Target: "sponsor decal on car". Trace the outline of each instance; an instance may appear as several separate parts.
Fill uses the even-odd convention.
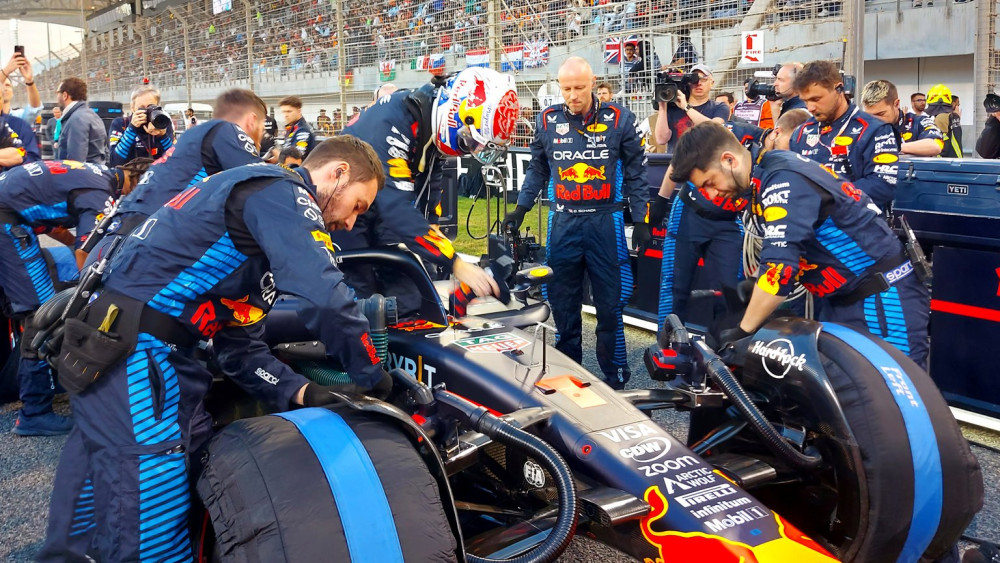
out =
[[[433,386],[433,378],[436,373],[436,368],[425,363],[422,356],[419,354],[415,360],[400,354],[389,352],[389,356],[387,359],[389,369],[401,369],[406,372],[419,381],[429,386]]]
[[[659,432],[650,425],[645,423],[640,423],[626,425],[597,432],[606,438],[616,443],[621,443],[630,440],[643,438],[647,436],[659,434]]]
[[[500,333],[497,334],[469,337],[456,340],[451,343],[460,347],[470,352],[499,353],[522,349],[531,343],[525,339],[512,333]]]
[[[619,450],[619,455],[624,458],[629,459],[637,463],[643,464],[655,462],[669,453],[671,443],[668,439],[658,436],[654,436],[645,439],[632,446],[625,447]]]
[[[750,349],[750,353],[760,357],[762,366],[769,375],[777,379],[783,379],[793,367],[800,372],[806,363],[806,354],[795,354],[794,346],[790,340],[783,338],[779,338],[766,343],[762,341],[755,341]]]

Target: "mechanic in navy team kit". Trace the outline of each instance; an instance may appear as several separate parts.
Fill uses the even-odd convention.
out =
[[[901,111],[897,89],[891,82],[884,80],[875,80],[866,84],[861,93],[861,103],[864,111],[881,120],[892,125],[900,136],[901,143],[899,153],[915,156],[930,157],[938,156],[944,148],[943,134],[935,124],[932,117]]]
[[[788,112],[797,109],[807,109],[806,103],[801,98],[798,91],[795,87],[795,79],[798,74],[805,66],[799,62],[788,62],[781,65],[775,74],[773,85],[775,92],[781,101],[781,108],[779,113],[775,120],[786,114]]]
[[[188,529],[190,498],[188,468],[199,459],[194,453],[209,436],[212,423],[202,403],[213,376],[194,356],[199,341],[211,340],[219,369],[252,395],[280,411],[296,405],[317,406],[333,401],[330,389],[311,382],[272,356],[263,341],[263,320],[280,292],[301,298],[300,317],[355,382],[347,388],[384,397],[391,388],[391,378],[383,369],[368,332],[369,326],[335,264],[328,231],[351,228],[357,215],[367,210],[384,181],[381,165],[370,146],[352,137],[339,137],[322,142],[296,171],[260,163],[225,171],[184,191],[142,224],[113,258],[94,299],[79,317],[86,325],[71,332],[69,323],[58,366],[59,380],[69,390],[77,424],[64,449],[56,475],[46,542],[40,561],[82,560],[86,552],[99,561],[191,561],[192,555]],[[103,354],[110,340],[121,348]]]
[[[834,64],[828,61],[814,61],[809,63],[796,75],[794,86],[799,92],[813,118],[805,123],[793,133],[790,146],[791,150],[821,164],[829,170],[847,179],[869,196],[880,209],[887,210],[893,199],[897,178],[898,144],[897,135],[892,125],[883,122],[864,112],[848,99],[843,77]]]
[[[284,131],[284,146],[293,146],[299,149],[304,157],[308,157],[316,142],[315,136],[308,122],[302,115],[302,100],[295,96],[287,96],[279,101],[279,108],[286,123]]]
[[[675,182],[690,181],[713,197],[750,198],[753,211],[762,218],[766,234],[760,256],[761,272],[740,326],[723,332],[723,342],[739,341],[758,329],[781,304],[797,280],[819,300],[819,320],[848,324],[882,338],[898,348],[921,366],[926,368],[929,292],[918,278],[900,241],[880,216],[870,197],[845,179],[822,169],[819,165],[789,151],[769,151],[755,164],[749,152],[722,126],[707,124],[694,127],[679,143],[672,162]]]
[[[176,145],[167,150],[153,165],[134,190],[120,201],[113,217],[109,217],[93,240],[86,246],[91,262],[99,258],[115,239],[125,236],[176,195],[207,177],[223,170],[261,161],[257,153],[265,125],[266,107],[263,101],[249,90],[231,89],[216,97],[212,119],[184,133]]]
[[[746,201],[721,200],[714,202],[690,186],[683,185],[674,201],[666,226],[667,234],[664,240],[658,313],[659,325],[671,313],[676,314],[684,320],[688,319],[687,303],[697,275],[701,270],[702,286],[719,290],[724,286],[735,286],[742,271],[741,262],[743,231],[739,216]],[[660,115],[666,114],[669,127],[662,127],[658,119],[656,130],[657,142],[669,143],[670,152],[687,130],[697,124],[711,120],[723,124],[729,117],[729,106],[711,101],[708,96],[715,80],[707,65],[699,64],[692,67],[692,71],[699,79],[698,84],[692,85],[690,102],[681,90],[672,104],[660,103]],[[651,208],[650,224],[659,227],[676,186],[666,174]],[[697,267],[700,260],[704,260],[704,268]]]
[[[150,161],[129,163],[129,171],[70,161],[51,160],[31,163],[5,171],[0,176],[0,271],[0,287],[6,295],[8,315],[23,322],[24,326],[18,375],[22,405],[13,432],[22,435],[55,435],[69,432],[73,420],[53,413],[51,404],[54,393],[49,367],[28,346],[35,333],[32,326],[33,315],[39,306],[54,295],[53,275],[46,263],[36,233],[48,232],[55,227],[77,227],[75,246],[79,248],[114,194],[133,185]]]
[[[457,74],[413,90],[402,89],[383,96],[343,130],[343,134],[355,136],[371,144],[383,163],[388,184],[367,213],[361,216],[352,231],[333,233],[333,241],[340,249],[348,250],[401,242],[429,263],[449,271],[477,295],[484,296],[499,292],[497,282],[482,269],[459,258],[450,241],[428,221],[427,215],[436,217],[435,207],[440,199],[443,159],[471,155],[485,161],[498,157],[512,137],[519,109],[513,78],[489,69],[469,68]],[[420,309],[420,294],[412,283],[383,270],[367,268],[354,268],[345,272],[352,286],[364,297],[377,291],[397,297],[400,316],[408,316]]]
[[[504,224],[517,229],[545,186],[550,204],[546,249],[547,261],[554,274],[546,289],[557,329],[556,348],[578,363],[582,363],[582,330],[581,311],[585,274],[590,281],[597,317],[597,358],[605,381],[614,388],[623,389],[630,377],[621,312],[632,294],[633,278],[624,228],[624,207],[630,208],[633,227],[632,245],[639,247],[651,238],[647,222],[648,198],[644,148],[636,117],[626,108],[612,102],[602,103],[593,95],[596,80],[589,64],[580,57],[569,57],[559,69],[558,78],[564,103],[548,107],[537,116],[529,167],[522,184],[516,207],[504,220]]]
[[[158,130],[150,118],[146,109],[159,108],[160,98],[159,90],[151,86],[141,86],[131,93],[131,115],[116,118],[112,121],[109,131],[110,166],[115,166],[139,157],[155,159],[159,158],[174,144],[174,130],[171,120],[166,120],[167,126]]]

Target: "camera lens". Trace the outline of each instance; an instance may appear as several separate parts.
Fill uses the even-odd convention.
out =
[[[169,115],[162,111],[161,107],[155,106],[148,106],[146,109],[147,117],[148,121],[157,129],[166,129],[172,123]]]
[[[676,98],[678,89],[677,85],[673,83],[668,83],[670,84],[661,85],[657,87],[655,95],[658,102],[663,102],[668,103],[673,102]]]

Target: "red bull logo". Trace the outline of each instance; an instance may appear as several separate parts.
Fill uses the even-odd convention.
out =
[[[220,298],[220,303],[232,311],[233,317],[235,322],[234,324],[238,326],[245,326],[255,324],[265,317],[263,310],[248,303],[249,299],[249,295],[247,295],[238,300],[232,300],[224,298]]]
[[[818,297],[824,297],[834,292],[845,284],[846,280],[834,267],[830,266],[821,271],[822,283],[817,283],[803,282],[802,285],[809,291]]]
[[[799,271],[795,278],[798,282],[802,275],[810,271],[816,270],[818,267],[818,265],[807,262],[804,258],[800,257],[798,267],[799,267]]]
[[[573,181],[577,183],[582,183],[589,182],[593,180],[606,180],[605,171],[605,166],[596,168],[587,164],[579,162],[570,167],[566,168],[558,167],[558,173],[561,181]]]
[[[667,561],[681,563],[725,562],[740,563],[785,563],[792,561],[799,563],[829,563],[836,560],[818,544],[776,514],[764,512],[762,518],[752,518],[761,523],[761,527],[767,527],[773,517],[778,537],[755,546],[710,533],[700,532],[660,531],[653,529],[655,523],[663,519],[668,511],[668,502],[657,486],[646,489],[645,499],[651,508],[650,513],[640,521],[640,530],[647,542],[658,550],[657,559],[646,558],[645,563],[663,563]],[[751,518],[751,516],[727,515],[729,519]]]

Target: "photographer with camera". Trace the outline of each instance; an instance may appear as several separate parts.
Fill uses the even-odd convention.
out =
[[[671,153],[678,139],[688,128],[711,119],[723,124],[729,117],[729,107],[710,100],[710,92],[715,83],[712,72],[707,65],[697,64],[692,67],[690,74],[668,73],[659,73],[657,76],[654,100],[658,115],[654,132],[655,139],[658,144],[666,144]]]
[[[795,62],[783,63],[775,73],[775,78],[773,84],[773,91],[776,98],[781,100],[781,108],[778,118],[790,111],[794,109],[807,109],[806,105],[799,95],[799,91],[794,86],[794,82],[797,75],[804,67],[803,63]]]
[[[164,112],[160,106],[160,91],[153,86],[142,86],[133,90],[131,97],[131,115],[115,118],[109,129],[110,166],[117,166],[138,157],[157,159],[173,145],[174,133],[172,121],[169,115]]]
[[[976,143],[976,151],[982,159],[996,159],[1000,158],[1000,96],[994,93],[988,93],[984,101],[984,107],[989,115],[986,122],[985,127]]]
[[[943,136],[931,117],[918,115],[903,111],[900,107],[897,89],[891,82],[884,80],[874,80],[865,85],[861,94],[861,102],[864,110],[879,119],[894,126],[901,139],[899,153],[917,156],[930,157],[937,156],[941,153],[944,146]]]
[[[658,316],[660,324],[668,315],[674,313],[684,319],[687,313],[687,302],[694,284],[698,261],[704,257],[703,280],[708,287],[719,289],[723,286],[735,286],[741,268],[742,236],[739,215],[745,205],[722,208],[686,183],[672,205],[664,245]],[[656,142],[668,143],[668,152],[672,153],[678,141],[687,130],[700,123],[712,120],[724,125],[730,114],[729,106],[712,101],[709,97],[714,80],[711,71],[706,65],[699,64],[692,66],[692,74],[658,74],[655,100],[659,108],[655,131]],[[650,225],[655,228],[661,225],[676,185],[666,173],[657,196],[651,206]]]
[[[899,140],[892,125],[880,121],[863,111],[848,98],[853,95],[853,89],[844,86],[854,78],[842,74],[832,62],[820,60],[808,63],[796,76],[794,86],[799,92],[813,118],[802,125],[793,133],[790,145],[791,150],[821,164],[831,172],[844,177],[872,199],[882,210],[886,210],[893,200],[896,183]]]

